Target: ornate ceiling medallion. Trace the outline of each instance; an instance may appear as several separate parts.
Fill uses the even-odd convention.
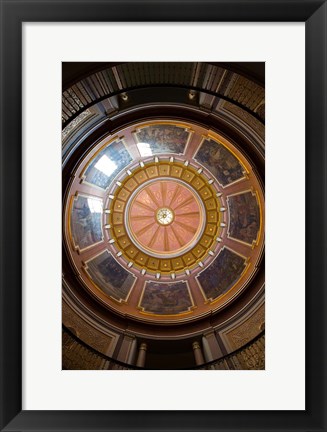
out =
[[[197,266],[205,260],[216,247],[216,239],[220,231],[220,208],[219,193],[204,174],[191,165],[176,161],[159,160],[155,162],[145,162],[122,180],[112,196],[108,224],[111,228],[109,235],[113,241],[113,245],[126,261],[127,265],[148,274],[156,275],[159,271],[162,277],[185,272]]]
[[[165,226],[171,224],[173,221],[175,216],[173,210],[169,208],[165,207],[163,208],[159,208],[156,213],[156,221],[160,224]]]

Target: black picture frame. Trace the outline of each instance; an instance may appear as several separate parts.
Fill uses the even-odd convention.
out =
[[[259,430],[264,431],[327,431],[326,413],[327,365],[326,350],[327,346],[326,267],[326,79],[326,52],[327,6],[325,0],[213,0],[145,1],[75,0],[59,1],[36,0],[32,1],[1,0],[1,183],[1,328],[0,377],[1,389],[0,426],[3,431],[47,430],[58,431],[82,430],[87,431],[225,431]],[[306,411],[82,411],[22,411],[22,170],[22,22],[34,22],[160,21],[239,22],[305,22],[306,76],[306,191],[306,225],[305,229],[306,261]],[[292,330],[286,330],[286,337],[292,338]],[[286,363],[297,360],[285,358]]]

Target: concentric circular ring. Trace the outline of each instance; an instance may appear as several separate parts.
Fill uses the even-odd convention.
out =
[[[130,126],[127,141],[113,137],[100,142],[77,172],[70,193],[70,199],[66,214],[68,225],[67,235],[73,259],[87,288],[106,305],[119,313],[127,314],[140,320],[148,320],[158,322],[189,320],[213,310],[217,310],[235,299],[255,273],[263,248],[263,194],[259,183],[246,160],[230,143],[225,143],[221,137],[204,136],[205,129],[195,126],[188,153],[172,156],[168,154],[133,158],[127,152],[132,156],[137,150],[137,144],[133,143],[135,127]],[[177,221],[192,229],[186,232],[178,245],[176,237],[166,248],[164,238],[152,233],[147,241],[148,224],[163,232],[175,228]],[[151,206],[143,212],[134,203],[143,195],[147,198],[142,203]],[[164,212],[169,223],[159,223]],[[182,192],[179,197],[175,196],[176,184]],[[138,222],[143,219],[144,226]],[[178,208],[180,200],[183,206]]]
[[[203,174],[201,170],[177,161],[160,160],[156,162],[152,161],[144,162],[131,173],[120,179],[119,186],[111,195],[110,214],[109,221],[110,229],[109,234],[118,253],[126,260],[129,270],[137,270],[150,275],[152,274],[170,277],[181,272],[185,273],[185,269],[193,269],[203,262],[216,246],[216,239],[221,230],[220,207],[219,197],[215,188]],[[157,211],[164,208],[169,208],[173,213],[173,219],[167,226],[157,222]]]

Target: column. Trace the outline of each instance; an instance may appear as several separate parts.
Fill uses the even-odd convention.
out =
[[[146,354],[147,348],[147,344],[142,342],[139,348],[138,356],[136,364],[136,366],[140,367],[144,367],[145,366]]]
[[[224,356],[220,348],[214,331],[210,331],[210,332],[204,334],[202,338],[202,342],[204,353],[205,360],[208,362],[218,359]]]
[[[129,334],[125,334],[119,350],[119,352],[117,356],[117,360],[118,360],[125,363],[129,363],[130,354],[134,344],[135,336]]]
[[[200,365],[204,363],[204,359],[201,348],[198,342],[196,341],[195,343],[194,341],[192,345],[195,359],[195,361],[196,365]]]
[[[210,347],[208,341],[204,335],[202,338],[202,343],[204,355],[206,362],[210,362],[214,360],[214,358],[210,349]]]
[[[137,343],[136,338],[134,338],[131,345],[130,344],[130,348],[127,359],[127,363],[133,365],[135,364],[135,361],[137,349]]]

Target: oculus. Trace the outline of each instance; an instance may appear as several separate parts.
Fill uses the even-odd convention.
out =
[[[157,210],[156,217],[157,222],[162,225],[168,225],[172,222],[174,218],[174,214],[172,210],[168,208],[161,208]]]

